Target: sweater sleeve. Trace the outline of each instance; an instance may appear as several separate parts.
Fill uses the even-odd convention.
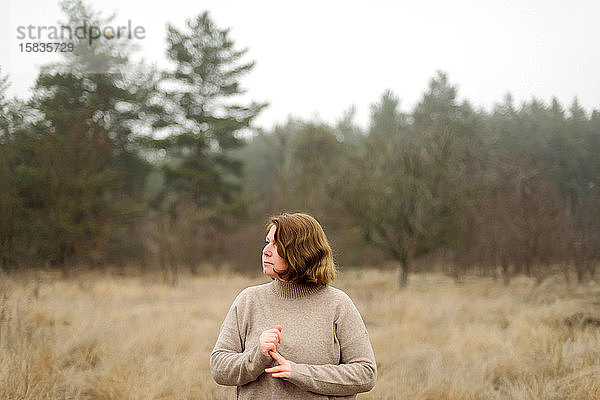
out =
[[[377,371],[375,358],[366,328],[358,311],[349,298],[346,299],[350,304],[346,304],[343,311],[336,322],[335,331],[340,344],[340,363],[336,365],[329,364],[319,365],[292,363],[292,371],[289,381],[304,390],[324,395],[335,396],[346,396],[369,391],[375,386]]]
[[[210,368],[212,377],[218,384],[232,386],[240,386],[256,380],[264,371],[264,369],[272,365],[272,357],[266,356],[260,351],[258,343],[245,343],[240,330],[238,314],[238,298],[231,307],[223,323],[216,343],[210,357]]]

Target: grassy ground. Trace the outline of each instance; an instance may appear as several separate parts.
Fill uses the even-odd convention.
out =
[[[379,373],[377,385],[371,392],[358,396],[364,399],[600,399],[600,286],[568,289],[561,280],[552,278],[537,286],[530,280],[518,277],[508,288],[484,278],[469,278],[461,286],[442,275],[413,275],[409,289],[397,291],[395,272],[367,270],[342,273],[334,284],[350,295],[361,312],[369,330],[377,359]],[[222,320],[235,295],[244,287],[266,281],[262,278],[251,279],[224,273],[201,277],[186,277],[175,287],[168,286],[151,277],[121,277],[81,274],[68,279],[0,276],[0,399],[233,399],[233,389],[216,385],[210,378],[208,359]]]

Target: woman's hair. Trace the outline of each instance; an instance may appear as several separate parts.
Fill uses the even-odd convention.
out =
[[[279,255],[286,260],[288,267],[286,271],[276,272],[282,280],[297,283],[308,283],[320,285],[327,285],[335,279],[335,266],[331,249],[326,236],[321,226],[317,220],[308,214],[300,213],[289,214],[285,213],[280,215],[271,217],[266,227],[267,234],[273,224],[276,228],[274,237],[277,250]]]

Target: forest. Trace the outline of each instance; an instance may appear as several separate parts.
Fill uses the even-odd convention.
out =
[[[251,48],[240,47],[230,28],[219,26],[207,11],[167,25],[165,40],[169,69],[139,58],[135,40],[74,39],[56,61],[40,67],[30,93],[10,94],[15,80],[0,63],[0,399],[233,399],[240,388],[216,384],[209,360],[223,322],[245,288],[266,284],[260,261],[270,215],[286,212],[308,212],[321,223],[331,244],[338,271],[332,285],[350,297],[365,324],[376,357],[377,385],[357,397],[363,400],[600,399],[600,285],[600,109],[585,109],[576,97],[565,105],[558,98],[515,100],[513,87],[487,109],[463,97],[459,82],[442,69],[433,73],[417,101],[406,107],[408,94],[393,86],[373,98],[368,123],[360,123],[356,106],[341,104],[346,111],[332,121],[291,116],[268,129],[257,122],[276,98],[256,98],[244,85],[257,69]],[[79,0],[62,0],[63,26],[112,26],[113,18]],[[554,21],[549,3],[539,4],[523,21]],[[422,18],[427,10],[443,14],[445,1],[416,10],[395,9]],[[348,82],[348,93],[364,81],[373,86],[368,73]],[[521,16],[521,2],[495,21]],[[457,3],[450,6],[470,17],[478,14],[472,1],[467,12]],[[231,13],[243,13],[245,2],[228,2]],[[204,7],[204,3],[171,2],[168,7]],[[285,326],[282,339],[302,340]],[[565,33],[569,15],[556,17]],[[391,14],[391,3],[372,15]],[[284,71],[285,79],[310,79]],[[315,6],[297,3],[295,13]],[[279,16],[292,9],[283,8],[269,11]],[[302,321],[313,324],[308,312]]]
[[[183,270],[198,275],[208,266],[245,272],[257,269],[268,216],[286,211],[305,211],[315,216],[324,227],[335,251],[338,267],[369,266],[398,269],[399,286],[406,285],[412,272],[441,270],[460,281],[470,274],[491,276],[507,284],[520,273],[540,281],[556,273],[568,282],[585,283],[596,277],[600,251],[600,109],[585,110],[575,97],[570,104],[533,98],[517,105],[509,93],[489,111],[461,99],[457,84],[442,70],[432,76],[418,103],[410,111],[401,107],[402,93],[387,89],[370,108],[370,125],[364,130],[355,121],[355,109],[350,105],[336,122],[290,119],[270,130],[253,123],[270,99],[240,102],[244,76],[254,68],[250,49],[238,48],[228,29],[217,26],[206,11],[187,21],[184,30],[170,24],[166,39],[168,56],[175,68],[167,70],[129,59],[136,50],[126,41],[96,41],[92,52],[86,40],[80,40],[60,61],[41,68],[30,98],[8,96],[10,77],[0,70],[0,268],[6,272],[56,268],[67,275],[77,269],[136,268],[161,272],[174,284]],[[86,19],[100,24],[109,21],[78,0],[61,3],[68,23]],[[98,65],[105,66],[106,73],[97,73]]]

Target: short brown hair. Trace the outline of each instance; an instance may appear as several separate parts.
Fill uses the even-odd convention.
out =
[[[336,271],[332,251],[322,227],[317,220],[308,214],[301,213],[283,214],[271,217],[266,227],[267,234],[273,224],[276,228],[274,238],[278,253],[288,264],[287,270],[278,274],[282,280],[298,283],[307,283],[319,285],[326,285],[334,280]]]

